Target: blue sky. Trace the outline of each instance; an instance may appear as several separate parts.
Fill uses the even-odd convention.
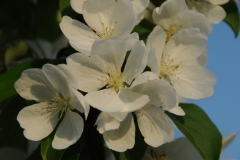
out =
[[[190,102],[194,103],[202,107],[212,120],[216,124],[223,136],[227,135],[228,133],[235,132],[240,132],[240,36],[237,38],[235,38],[233,32],[227,24],[223,22],[213,26],[213,32],[209,36],[208,44],[207,48],[209,55],[209,59],[207,67],[209,69],[215,74],[217,78],[217,82],[214,88],[214,95],[208,98],[203,99],[199,100],[191,100]],[[235,159],[240,160],[240,133],[234,141],[222,154],[222,158],[230,157],[230,159]]]

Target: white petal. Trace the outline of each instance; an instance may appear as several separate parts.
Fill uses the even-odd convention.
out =
[[[143,11],[139,14],[138,14],[135,24],[135,26],[139,24],[143,19],[145,16],[145,12],[148,10],[145,10]],[[147,18],[146,17],[146,19],[147,19]]]
[[[112,24],[111,23],[116,21],[112,21],[112,19],[110,18],[114,9],[115,9],[116,3],[114,0],[85,0],[85,1],[83,4],[82,10],[84,19],[89,26],[93,29],[97,31],[101,31],[104,29],[103,26],[104,24],[104,27],[111,27]]]
[[[78,114],[68,109],[62,121],[58,127],[53,140],[52,145],[54,149],[64,149],[77,142],[78,140],[81,136],[83,129],[83,125],[84,125],[82,117]]]
[[[63,97],[67,99],[69,97],[71,98],[72,93],[70,89],[68,84],[67,79],[64,74],[57,66],[49,64],[45,64],[42,68],[43,71],[46,76],[51,83],[54,88],[59,92],[56,93],[60,93]]]
[[[83,2],[86,0],[70,0],[71,6],[75,12],[80,13],[78,14],[82,14],[82,10]]]
[[[38,141],[48,136],[54,129],[58,122],[58,112],[55,112],[55,116],[51,117],[54,113],[48,111],[46,108],[47,107],[45,102],[41,102],[24,108],[20,111],[17,117],[18,122],[19,122],[21,127],[25,129],[24,132],[24,136],[30,140],[37,141]]]
[[[92,29],[87,26],[84,24],[67,16],[63,16],[62,20],[60,24],[60,27],[65,36],[67,37],[72,47],[78,51],[85,53],[88,55],[90,55],[93,42],[98,38],[92,30]]]
[[[146,48],[143,42],[144,41],[140,41],[136,43],[129,56],[124,69],[123,76],[123,82],[124,80],[127,84],[131,84],[132,80],[138,75],[143,72],[147,64],[147,57],[148,57]]]
[[[117,66],[118,68],[122,66],[127,51],[127,47],[126,43],[122,40],[115,37],[114,38],[110,38],[105,40],[100,40],[95,42],[92,47],[92,55],[96,57],[98,57],[102,59],[105,65],[105,68],[102,68],[102,70],[107,71],[107,67],[112,70],[112,71],[114,74]]]
[[[209,11],[210,12],[205,13],[205,15],[209,21],[216,24],[220,22],[226,17],[226,13],[224,9],[220,6],[214,6],[216,7],[212,7]]]
[[[211,32],[212,28],[211,24],[208,21],[205,16],[196,11],[188,10],[185,0],[177,0],[179,1],[174,0],[170,0],[163,3],[160,8],[156,8],[153,13],[153,18],[155,23],[160,26],[164,28],[166,30],[170,30],[172,26],[176,26],[177,28],[178,29],[194,27],[199,28],[201,32],[205,34],[209,34]],[[190,1],[190,3],[196,3],[191,1]],[[199,2],[197,3],[201,3],[203,2]]]
[[[205,66],[207,65],[208,59],[208,52],[206,50],[198,57],[198,61],[200,65]]]
[[[106,131],[111,130],[118,129],[120,125],[120,122],[124,120],[126,117],[128,113],[122,113],[116,112],[118,113],[113,113],[101,112],[96,121],[95,125],[97,125],[97,129],[101,134],[105,132]]]
[[[214,91],[213,92],[213,87],[216,82],[216,78],[214,74],[212,72],[201,66],[183,66],[185,67],[181,70],[181,74],[177,75],[179,76],[179,80],[176,76],[172,76],[171,78],[171,82],[173,86],[180,95],[186,98],[196,99],[203,98],[207,97],[212,95]]]
[[[34,53],[37,56],[41,59],[47,58],[48,59],[55,59],[57,54],[53,53],[54,47],[53,49],[53,44],[50,42],[44,39],[40,38],[35,38],[37,39],[33,40],[28,39],[24,40],[28,46]]]
[[[175,142],[171,142],[176,144],[174,148],[170,153],[168,152],[167,156],[168,156],[175,160],[175,159],[180,160],[203,160],[203,159],[200,154],[197,150],[191,143],[187,138],[183,137],[181,138],[177,138]],[[169,147],[168,147],[169,149],[171,148]],[[167,143],[166,145],[168,145]]]
[[[77,88],[85,92],[95,91],[100,89],[101,88],[106,85],[106,83],[102,83],[105,79],[102,77],[106,76],[98,66],[97,67],[93,58],[92,60],[92,58],[80,53],[77,53],[72,55],[67,58],[67,66],[72,70],[75,75],[77,79],[78,84]]]
[[[146,95],[141,94],[134,92],[132,92],[132,91],[128,89],[123,88],[120,90],[119,97],[124,104],[125,104],[123,110],[122,108],[121,112],[131,112],[139,109],[146,105],[150,100],[148,96]]]
[[[78,81],[76,76],[75,78],[75,76],[68,66],[64,64],[62,64],[57,66],[63,73],[67,78],[68,83],[70,90],[70,95],[68,95],[70,98],[70,104],[80,112],[83,113],[85,113],[85,117],[86,119],[89,112],[90,106],[84,101],[84,97],[78,90]]]
[[[146,9],[149,3],[149,0],[131,0],[131,4],[132,3],[135,15],[138,16],[138,14],[139,14]]]
[[[51,100],[52,99],[52,95],[56,93],[56,91],[51,84],[44,74],[41,69],[26,69],[22,74],[20,78],[16,81],[14,86],[17,92],[24,98],[28,100],[33,100],[43,102],[47,100]]]
[[[210,34],[212,30],[212,26],[210,22],[209,22],[205,16],[200,13],[196,11],[191,10],[187,10],[180,13],[175,17],[176,21],[179,21],[179,24],[181,24],[181,28],[189,28],[193,27],[195,28],[199,28],[200,32],[206,34],[206,35]],[[187,15],[189,16],[186,16]]]
[[[77,104],[73,106],[79,111],[85,114],[85,119],[87,119],[90,109],[90,108],[89,104],[85,101],[84,97],[80,92],[75,89],[72,89],[72,90],[75,94],[77,98],[78,101],[74,102]],[[76,107],[77,106],[79,107]]]
[[[203,159],[197,150],[186,137],[181,137],[172,142],[168,143],[166,143],[156,148],[150,147],[148,148],[147,152],[149,153],[153,152],[159,156],[165,155],[163,156],[167,157],[170,157],[171,159],[172,160],[203,160]],[[147,158],[147,155],[146,157],[143,158]],[[148,159],[143,159],[146,160]]]
[[[118,34],[117,36],[122,39],[123,39],[127,38],[133,29],[135,25],[135,22],[136,18],[134,13],[132,3],[129,1],[131,0],[118,0],[111,17],[112,22],[115,22],[114,27],[114,31],[115,29]]]
[[[161,28],[162,27],[156,26],[153,30],[148,37],[146,46],[150,51],[151,47],[154,47],[156,56],[157,57],[157,61],[160,62],[163,52],[166,40],[166,35],[165,31]],[[153,62],[148,62],[151,63],[155,63]]]
[[[68,82],[70,86],[76,89],[78,88],[78,78],[74,72],[70,67],[65,64],[60,64],[58,65],[57,65],[60,70],[64,73],[67,78]]]
[[[177,144],[176,143],[175,139],[174,141],[170,142],[171,143],[166,143],[156,148],[154,147],[149,146],[147,149],[147,150],[151,155],[151,151],[152,151],[156,154],[161,156],[162,155],[168,156],[172,154],[173,151],[174,153]]]
[[[158,76],[160,72],[160,60],[158,60],[157,56],[156,56],[154,47],[152,47],[149,52],[148,59],[148,64],[147,64],[151,69],[151,70],[154,74]]]
[[[151,80],[159,79],[158,76],[157,76],[153,73],[148,71],[146,72],[145,72],[137,76],[133,82],[131,86],[131,88],[137,85],[147,82]]]
[[[144,137],[145,142],[150,145],[154,147],[157,147],[167,142],[169,142],[173,141],[174,135],[174,128],[173,124],[170,119],[164,112],[161,108],[153,106],[150,106],[145,109],[143,109],[139,112],[137,112],[137,117],[139,128],[141,132]]]
[[[211,3],[217,5],[221,5],[226,3],[230,1],[228,0],[207,0]]]
[[[183,116],[185,115],[185,113],[183,109],[179,106],[175,106],[175,107],[169,110],[168,111],[176,115]]]
[[[103,133],[103,135],[105,142],[110,149],[120,152],[123,152],[129,149],[133,148],[135,141],[135,128],[133,118],[131,114],[131,113],[127,115],[127,117],[121,123],[119,128],[115,130],[111,130]]]
[[[183,54],[188,54],[188,56],[192,56],[197,57],[204,51],[201,51],[206,49],[207,42],[208,40],[206,36],[198,31],[198,30],[194,28],[189,28],[191,29],[183,29],[181,30],[170,39],[166,45],[164,51],[164,53],[170,54],[171,57],[168,58],[172,58],[176,56],[182,57]],[[189,53],[185,51],[191,51],[191,48],[200,48],[197,50],[202,50],[199,52],[195,52]],[[176,60],[178,59],[173,59]]]
[[[222,152],[224,150],[231,144],[238,134],[239,133],[231,133],[227,135],[228,136],[223,137],[222,143],[223,147],[222,145]]]
[[[172,21],[172,17],[173,17],[179,13],[185,10],[188,10],[185,0],[169,0],[167,1],[163,2],[161,6],[156,8],[153,12],[153,19],[156,24],[164,28],[164,29],[168,29],[173,25]]]
[[[125,105],[119,97],[118,93],[112,88],[108,89],[106,89],[98,91],[88,93],[85,97],[85,99],[91,106],[100,110],[104,112],[117,112],[121,110],[124,106]]]
[[[125,41],[127,45],[127,46],[128,50],[127,48],[128,51],[132,49],[136,43],[137,42],[139,41],[139,37],[138,33],[134,32],[135,33],[131,33],[126,39]]]
[[[226,15],[226,13],[222,7],[214,5],[210,3],[206,2],[202,1],[204,2],[199,3],[201,4],[196,3],[192,4],[195,9],[201,13],[205,15],[209,22],[217,24],[218,23],[224,19]]]
[[[168,110],[176,106],[176,102],[177,103],[175,90],[173,88],[168,82],[159,79],[157,80],[152,80],[146,83],[140,84],[136,86],[131,88],[132,91],[146,95],[148,95],[150,99],[149,104],[151,104],[159,107],[161,105],[164,110]]]

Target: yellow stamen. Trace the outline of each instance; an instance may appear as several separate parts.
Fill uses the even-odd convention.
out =
[[[69,96],[66,100],[60,93],[56,93],[55,95],[54,93],[52,100],[50,102],[46,100],[46,108],[42,108],[47,110],[47,112],[52,112],[51,116],[49,117],[51,118],[55,116],[56,114],[60,112],[59,117],[59,121],[63,116],[65,112],[66,114],[68,107],[69,109],[73,109],[73,108],[69,103],[70,99]]]

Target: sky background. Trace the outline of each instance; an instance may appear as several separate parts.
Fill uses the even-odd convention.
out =
[[[224,22],[222,22],[216,25],[213,25],[213,30],[209,37],[207,49],[209,54],[209,60],[207,66],[217,77],[217,82],[214,88],[214,95],[208,98],[203,99],[199,100],[191,100],[188,102],[194,103],[200,106],[204,110],[219,129],[223,136],[233,132],[240,132],[240,36],[237,38],[235,38],[233,32],[229,26]],[[240,134],[236,138],[231,145],[222,153],[222,158],[230,158],[227,160],[240,160]],[[176,137],[178,137],[182,134],[180,132],[176,132]]]

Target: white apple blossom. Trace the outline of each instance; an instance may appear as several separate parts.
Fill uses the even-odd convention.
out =
[[[83,16],[86,22],[90,27],[82,23],[67,16],[63,16],[62,21],[60,24],[60,28],[64,34],[69,40],[70,45],[75,49],[88,55],[90,55],[92,46],[95,41],[105,39],[112,37],[118,37],[122,39],[126,39],[131,41],[131,37],[129,36],[132,30],[135,25],[135,15],[133,10],[132,3],[128,0],[118,0],[117,2],[114,0],[85,0],[82,7]],[[139,38],[135,36],[134,39]]]
[[[102,111],[109,112],[130,112],[143,106],[148,103],[149,100],[148,96],[132,92],[125,87],[131,84],[132,80],[143,71],[146,66],[147,62],[147,51],[145,46],[143,42],[137,42],[134,46],[128,58],[128,60],[123,71],[122,69],[128,46],[125,41],[117,38],[112,38],[102,41],[98,41],[93,44],[91,55],[90,57],[84,54],[78,53],[72,55],[67,58],[67,65],[72,74],[74,74],[77,80],[78,85],[78,89],[89,93],[85,96],[85,100],[92,106]],[[99,90],[104,87],[106,89]]]
[[[199,28],[201,32],[207,35],[207,34],[211,33],[212,29],[211,23],[209,23],[205,16],[195,11],[189,10],[186,4],[185,0],[166,0],[161,6],[156,8],[153,12],[153,20],[157,25],[162,27],[166,32],[167,36],[167,42],[170,38],[170,37],[177,33],[181,29],[194,27],[195,28]]]
[[[17,119],[24,130],[24,136],[30,140],[38,141],[48,136],[54,129],[57,125],[60,119],[61,121],[58,127],[55,134],[52,144],[53,148],[58,149],[63,149],[68,147],[76,142],[80,137],[82,133],[83,129],[83,120],[81,116],[77,113],[72,111],[76,109],[77,111],[84,112],[83,106],[82,106],[72,88],[68,85],[66,76],[63,73],[57,66],[47,64],[41,69],[29,69],[24,71],[19,79],[16,81],[15,86],[16,91],[24,98],[28,100],[34,100],[40,102],[24,108],[18,113]]]
[[[142,160],[203,160],[203,159],[200,154],[197,150],[186,137],[181,137],[170,143],[167,143],[159,147],[155,148],[149,146],[146,151],[146,152]],[[223,148],[223,150],[232,142],[237,135],[237,133],[231,133],[224,137],[223,138],[222,142]],[[225,160],[221,158],[220,160]]]
[[[150,72],[145,72],[140,75],[133,81],[132,86],[128,89],[133,92],[147,95],[150,99],[149,103],[140,109],[135,110],[134,112],[136,115],[139,128],[143,136],[144,136],[145,142],[152,146],[156,147],[173,140],[173,131],[174,131],[172,122],[164,112],[164,110],[169,110],[176,106],[176,93],[168,82],[158,79],[157,76]],[[132,148],[135,143],[135,126],[133,122],[132,115],[131,113],[124,112],[110,113],[102,112],[99,116],[96,122],[97,128],[99,132],[103,135],[105,142],[110,149],[122,152]]]
[[[82,8],[83,4],[85,0],[70,0],[71,7],[72,7],[74,11],[80,14],[82,14],[83,13]]]
[[[121,118],[119,124],[115,125],[112,125],[111,130],[110,128],[102,133],[103,135],[104,140],[107,146],[111,149],[119,152],[123,152],[129,149],[133,148],[133,147],[135,143],[135,127],[133,117],[131,113],[115,113],[116,117],[113,118],[115,122],[120,117],[125,118],[122,120]],[[100,126],[105,126],[108,124],[107,121],[101,119],[101,121],[98,117],[98,121],[97,125]],[[110,113],[102,112],[100,116],[105,117],[108,113],[108,115],[112,115],[112,113]],[[102,123],[102,125],[99,124]]]
[[[191,143],[187,138],[183,137],[181,138],[179,138],[174,141],[170,143],[163,144],[163,145],[157,148],[149,147],[147,148],[146,153],[142,159],[143,160],[203,160],[203,159],[197,150]]]
[[[149,0],[130,0],[133,6],[134,13],[136,18],[136,24],[138,24],[144,17],[144,11],[147,7],[149,3]],[[74,10],[75,11],[80,14],[82,14],[83,13],[82,8],[83,4],[85,0],[71,0],[70,3],[71,1],[71,6]]]
[[[214,23],[216,24],[220,22],[226,17],[226,13],[224,9],[220,6],[218,5],[222,5],[228,2],[230,0],[186,0],[186,2],[188,6],[189,9],[198,11],[199,12],[205,15],[209,22]]]
[[[204,65],[199,62],[198,57],[202,54],[206,52],[207,37],[203,34],[198,32],[198,29],[191,28],[189,29],[183,29],[176,33],[165,45],[165,39],[166,35],[164,31],[161,27],[156,26],[151,34],[149,35],[147,43],[148,48],[154,47],[149,54],[149,60],[148,65],[155,74],[161,79],[168,81],[173,86],[177,93],[186,98],[198,99],[210,96],[213,94],[213,87],[216,82],[216,79],[213,73],[206,69]]]
[[[72,89],[72,90],[75,94],[82,105],[82,106],[84,110],[85,119],[87,119],[90,109],[90,108],[89,104],[85,101],[85,97],[81,94],[79,93],[78,88],[78,84],[77,77],[73,74],[72,73],[72,72],[69,67],[68,68],[66,64],[59,64],[58,67],[65,75],[67,78],[68,84]]]
[[[133,7],[136,18],[136,24],[135,22],[136,26],[144,17],[144,12],[145,10],[149,4],[149,0],[131,0]]]

